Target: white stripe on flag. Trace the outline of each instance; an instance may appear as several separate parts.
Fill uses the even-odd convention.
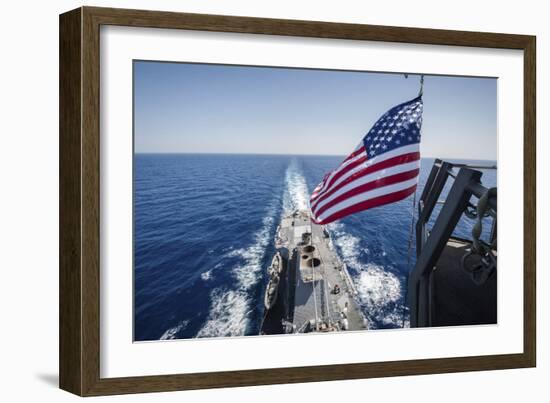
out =
[[[350,206],[381,196],[403,190],[415,185],[418,181],[418,177],[406,181],[374,189],[349,198],[324,211],[320,216],[315,218],[318,221],[322,221],[333,214]]]
[[[377,171],[355,180],[344,186],[326,198],[322,200],[313,206],[312,207],[315,213],[317,211],[326,204],[343,194],[361,185],[389,176],[418,169],[420,165],[419,159],[415,161],[395,166]]]
[[[311,197],[311,199],[315,199],[314,198],[325,190],[327,186],[335,175],[336,175],[341,171],[345,169],[345,168],[359,159],[365,157],[365,153],[363,152],[352,158],[346,161],[345,161],[333,171],[330,174],[324,182],[322,188]]]
[[[357,172],[368,167],[386,160],[392,158],[396,157],[403,154],[407,154],[419,151],[419,144],[417,143],[398,148],[376,156],[373,158],[347,172],[335,181],[330,187],[331,188],[339,184]],[[315,198],[312,197],[312,201],[320,197],[327,189],[327,185],[329,182],[328,178],[325,182],[322,190],[318,192]],[[338,171],[341,171],[343,166],[338,168]],[[362,152],[359,156],[365,156]],[[359,157],[356,157],[352,160],[355,160]],[[335,170],[334,174],[337,172]],[[333,176],[331,174],[331,179]]]

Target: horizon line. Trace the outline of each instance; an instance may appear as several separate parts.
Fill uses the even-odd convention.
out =
[[[134,155],[186,155],[237,155],[278,156],[289,156],[334,157],[346,157],[346,154],[305,154],[283,153],[263,153],[259,152],[255,153],[233,152],[144,152],[142,151],[138,152],[134,151]],[[497,159],[487,158],[465,158],[457,157],[425,156],[421,155],[421,158],[439,159],[446,160],[453,160],[451,159],[478,161],[498,161]]]

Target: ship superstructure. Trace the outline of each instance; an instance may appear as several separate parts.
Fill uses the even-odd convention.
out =
[[[497,169],[496,165],[462,164],[436,159],[433,165],[418,203],[418,218],[416,224],[416,247],[417,257],[415,266],[411,270],[408,283],[408,301],[411,327],[427,327],[490,324],[497,324],[497,187],[488,188],[483,185],[481,179],[484,172]],[[462,239],[453,234],[460,220],[474,220],[470,239]],[[444,201],[440,200],[447,183],[453,183]],[[484,238],[482,234],[483,227],[490,225],[490,235]]]

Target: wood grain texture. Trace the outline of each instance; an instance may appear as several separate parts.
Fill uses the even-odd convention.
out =
[[[80,165],[81,153],[81,66],[81,37],[80,32],[81,10],[78,9],[60,16],[59,60],[60,64],[59,91],[60,95],[59,114],[60,139],[59,146],[60,185],[59,224],[60,228],[59,247],[59,304],[59,330],[60,336],[59,345],[60,387],[76,394],[81,394],[82,358],[81,353],[83,349],[81,338],[82,331],[81,288],[82,272],[80,263],[81,259],[81,236],[82,230],[80,221],[81,213],[81,169]]]
[[[523,49],[528,36],[491,33],[385,26],[309,21],[249,17],[241,17],[155,11],[85,7],[97,21],[106,25],[120,25],[142,27],[181,29],[226,32],[295,36],[323,38],[378,41],[408,43],[452,45],[476,47]]]
[[[529,362],[530,366],[536,366],[536,41],[535,37],[530,37],[524,47],[524,350],[525,360]]]
[[[60,387],[73,393],[84,396],[253,385],[320,381],[529,367],[536,364],[535,279],[536,202],[535,123],[536,100],[535,91],[535,37],[531,36],[319,22],[148,11],[85,7],[63,14],[60,18]],[[101,25],[113,25],[327,38],[514,49],[524,50],[524,190],[525,194],[524,241],[524,353],[518,354],[336,365],[122,378],[100,378],[100,270],[99,263],[100,233],[99,229],[100,205],[99,64],[99,31]]]
[[[84,106],[81,112],[82,120],[82,249],[82,326],[83,361],[82,386],[83,394],[89,394],[96,384],[100,373],[100,260],[100,139],[99,118],[100,104],[99,89],[100,85],[99,76],[99,24],[94,21],[87,9],[82,8],[82,101]]]

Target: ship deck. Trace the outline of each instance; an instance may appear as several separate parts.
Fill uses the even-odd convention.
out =
[[[345,315],[348,330],[358,330],[366,328],[365,320],[354,298],[356,291],[347,270],[338,257],[328,236],[322,226],[312,223],[307,215],[303,213],[290,218],[284,218],[279,233],[282,241],[289,250],[297,249],[289,261],[290,271],[294,276],[294,307],[292,322],[296,331],[302,331],[310,326],[310,330],[326,331],[337,330],[333,324],[342,324]],[[334,292],[335,285],[339,287],[339,293]],[[304,233],[308,240],[304,242]]]

